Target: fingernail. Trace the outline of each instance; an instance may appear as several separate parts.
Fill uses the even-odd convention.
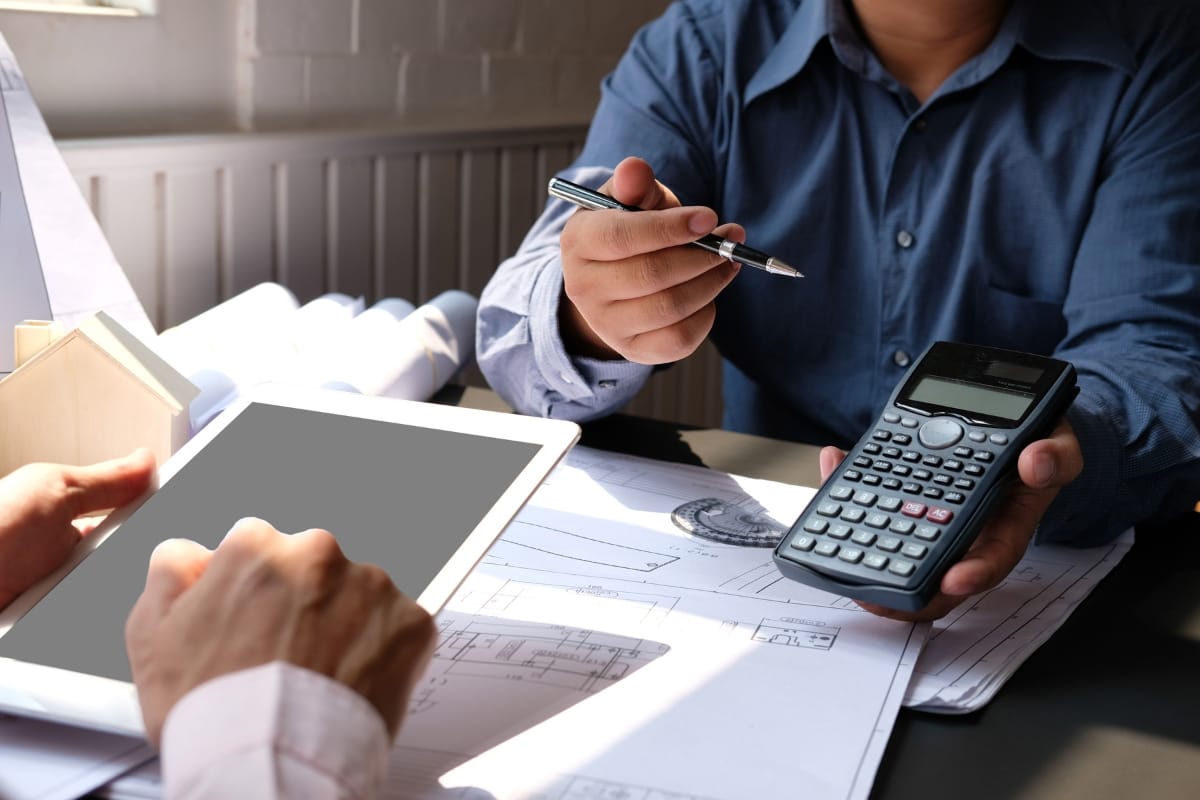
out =
[[[712,231],[716,224],[716,217],[715,213],[707,209],[702,209],[688,217],[688,226],[690,231],[697,234],[706,234]]]
[[[1054,459],[1049,454],[1041,453],[1035,456],[1033,463],[1033,470],[1034,478],[1038,485],[1046,485],[1054,478],[1056,471],[1056,464]]]

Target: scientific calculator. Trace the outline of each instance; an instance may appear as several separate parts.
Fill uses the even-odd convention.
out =
[[[940,340],[929,347],[897,386],[882,413],[819,490],[774,551],[774,562],[785,577],[848,597],[906,611],[920,610],[938,592],[943,574],[960,559],[984,525],[991,509],[1005,494],[1023,447],[1048,435],[1077,394],[1075,370],[1069,363],[1039,355]]]

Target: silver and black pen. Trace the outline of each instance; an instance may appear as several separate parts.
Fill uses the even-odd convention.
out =
[[[799,271],[777,258],[740,243],[711,234],[690,243],[729,260],[774,274],[798,278],[805,277]],[[621,203],[610,196],[557,177],[549,180],[548,191],[550,195],[570,202],[578,206],[593,210],[613,210],[638,211],[644,210]]]

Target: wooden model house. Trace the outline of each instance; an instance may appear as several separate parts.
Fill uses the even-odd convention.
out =
[[[101,311],[57,339],[45,322],[18,326],[16,341],[17,368],[0,383],[0,475],[33,461],[86,464],[127,454],[140,445],[151,448],[160,464],[183,444],[189,436],[188,406],[199,390],[130,332]],[[39,349],[37,339],[52,340]]]

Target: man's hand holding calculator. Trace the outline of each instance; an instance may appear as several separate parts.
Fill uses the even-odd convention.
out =
[[[940,592],[920,611],[906,612],[859,600],[860,606],[878,615],[900,620],[923,621],[940,619],[969,596],[994,588],[1008,575],[1024,555],[1040,519],[1061,488],[1073,481],[1082,471],[1083,459],[1078,442],[1069,424],[1063,419],[1049,438],[1033,442],[1022,451],[1018,464],[1019,482],[1014,482],[1008,498],[1004,500],[965,556],[946,573],[942,580]],[[835,447],[825,447],[820,454],[820,468],[822,483],[830,476],[845,456],[845,452]]]

